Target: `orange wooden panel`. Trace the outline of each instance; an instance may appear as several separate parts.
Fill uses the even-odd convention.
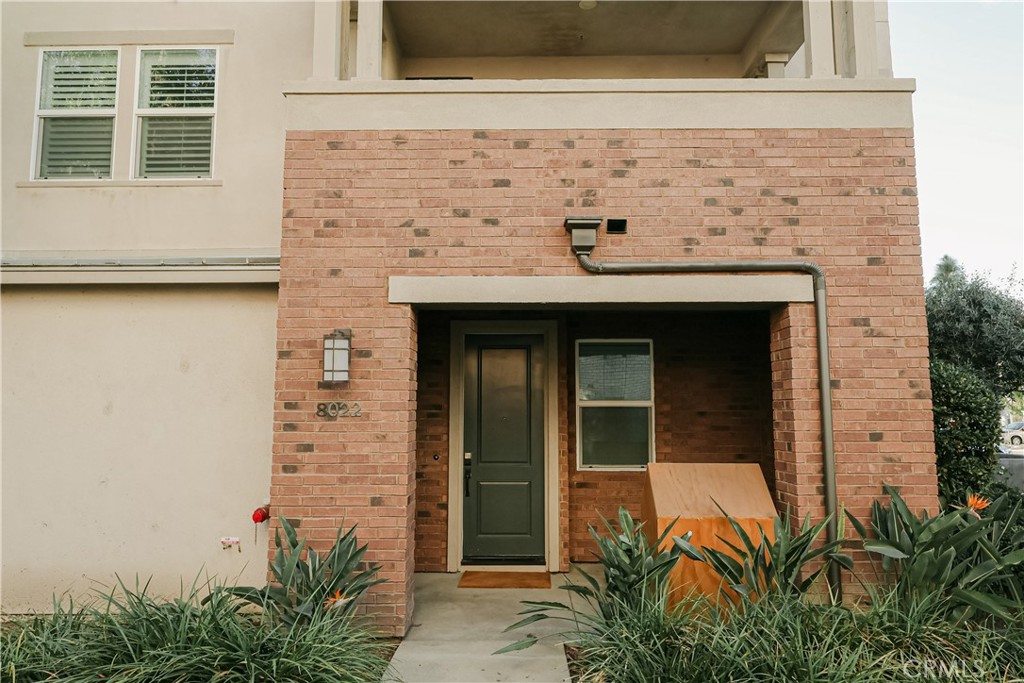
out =
[[[709,547],[732,553],[721,537],[738,546],[742,544],[726,518],[715,504],[715,500],[729,513],[756,545],[760,541],[762,527],[768,538],[774,540],[775,508],[759,467],[755,464],[688,464],[662,463],[649,466],[642,507],[642,517],[648,537],[653,541],[679,517],[662,546],[666,548],[672,545],[672,536],[683,536],[688,530],[693,532],[690,542],[698,547]],[[669,580],[673,603],[694,591],[717,599],[721,580],[707,565],[683,557],[674,569]]]

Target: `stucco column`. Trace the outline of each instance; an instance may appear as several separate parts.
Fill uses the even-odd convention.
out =
[[[836,76],[835,52],[833,34],[833,25],[832,4],[831,0],[803,0],[803,19],[806,61],[807,61],[807,76],[811,78],[831,78]]]
[[[345,53],[343,49],[343,39],[347,34],[347,11],[350,3],[334,0],[315,0],[314,5],[313,45],[313,58],[311,80],[336,80],[343,77],[342,58]]]
[[[854,43],[854,72],[857,77],[874,77],[878,76],[877,34],[875,13],[876,9],[876,2],[852,2],[851,13],[852,32]]]
[[[876,20],[876,3],[871,0],[833,0],[833,35],[835,51],[836,73],[844,77],[878,77],[878,44]]]
[[[884,78],[893,78],[888,11],[888,0],[874,0],[875,46],[877,65],[877,76]]]
[[[383,0],[359,0],[358,7],[357,38],[357,48],[355,79],[362,80],[382,80],[383,22]]]

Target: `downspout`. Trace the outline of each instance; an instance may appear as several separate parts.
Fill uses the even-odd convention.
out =
[[[686,273],[745,273],[768,272],[800,272],[812,275],[815,313],[823,458],[823,476],[825,508],[829,521],[826,527],[826,538],[831,543],[838,538],[838,506],[836,486],[834,439],[828,331],[827,322],[825,273],[819,265],[806,261],[768,260],[733,260],[693,262],[654,261],[650,262],[596,262],[589,257],[596,244],[596,233],[602,219],[586,218],[568,218],[565,225],[572,238],[572,249],[583,269],[593,274]],[[831,594],[835,600],[842,602],[842,585],[839,565],[833,562],[829,565],[828,581]]]

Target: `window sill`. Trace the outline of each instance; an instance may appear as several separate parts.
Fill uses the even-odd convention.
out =
[[[648,464],[642,465],[601,466],[589,466],[577,464],[577,472],[635,472],[642,473],[647,471]]]
[[[34,189],[43,188],[131,188],[154,187],[223,187],[223,181],[218,179],[167,178],[163,179],[104,180],[100,179],[67,180],[63,179],[45,180],[44,179],[18,182],[14,185],[18,188],[30,188]]]

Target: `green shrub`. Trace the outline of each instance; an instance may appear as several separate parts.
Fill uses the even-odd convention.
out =
[[[602,519],[608,535],[599,534],[592,526],[588,530],[598,546],[597,558],[602,567],[605,583],[604,595],[609,599],[600,602],[602,614],[608,618],[621,606],[630,609],[634,603],[641,603],[651,596],[657,597],[666,594],[668,575],[678,562],[681,552],[674,544],[664,551],[660,547],[671,529],[671,525],[652,544],[642,526],[636,522],[624,507],[619,508],[617,529],[606,519]],[[596,595],[602,595],[596,583],[592,583],[591,588],[597,591]]]
[[[149,596],[145,586],[130,589],[122,584],[98,603],[78,607],[58,605],[54,613],[9,624],[3,632],[0,666],[0,681],[7,683],[33,683],[37,681],[143,683],[257,683],[364,683],[381,679],[388,666],[388,645],[342,613],[321,610],[304,624],[289,626],[238,611],[239,603],[224,591],[214,591],[210,600],[200,601],[201,587],[194,586],[175,600],[163,601]]]
[[[984,381],[977,377],[968,369],[940,360],[933,360],[931,364],[931,377],[937,468],[940,495],[948,502],[961,501],[967,492],[980,492],[988,489],[997,463],[993,445],[998,440],[1000,401]]]
[[[1004,478],[998,478],[991,483],[987,492],[995,500],[1005,499],[1005,504],[1000,506],[994,505],[982,512],[983,516],[996,518],[1004,527],[1002,535],[1005,545],[999,545],[1000,551],[1004,555],[1012,550],[1013,544],[1019,544],[1024,542],[1024,491],[1008,484]],[[1024,587],[1024,563],[1014,566],[1012,572],[1020,584]],[[1012,514],[1014,509],[1020,509],[1020,513],[1013,518]]]
[[[1001,522],[992,516],[983,517],[971,508],[948,510],[932,516],[923,511],[918,515],[913,514],[895,489],[884,486],[890,500],[888,507],[875,500],[871,514],[872,539],[862,524],[851,515],[849,519],[863,539],[864,550],[880,556],[883,570],[895,576],[895,594],[909,610],[938,596],[944,598],[943,606],[951,608],[949,616],[960,622],[980,613],[1011,621],[1024,608],[1022,587],[1011,570],[1024,562],[1024,539],[1006,531],[1014,528],[1021,513],[1020,506],[1012,506],[1006,521]],[[1009,504],[1008,499],[1000,498],[991,507],[999,512]]]
[[[872,658],[888,662],[902,674],[911,673],[910,680],[991,681],[1019,681],[1024,673],[1024,622],[1020,617],[996,626],[992,620],[953,623],[946,617],[958,607],[950,598],[937,594],[926,596],[916,603],[908,604],[897,589],[884,589],[873,591],[870,609],[852,611],[854,635],[868,646]],[[928,664],[937,672],[944,666],[948,670],[955,666],[959,667],[960,675],[925,675]]]
[[[1024,389],[1024,304],[1021,298],[1021,281],[1010,279],[1001,286],[990,283],[978,275],[967,277],[962,271],[957,278],[941,279],[926,290],[927,321],[932,358],[953,363],[970,370],[987,384],[996,394],[1002,396]]]
[[[837,604],[812,604],[802,594],[809,585],[796,577],[806,573],[808,563],[838,552],[838,546],[816,545],[822,529],[806,520],[796,534],[785,524],[772,543],[763,537],[756,547],[748,538],[733,550],[743,559],[722,576],[737,577],[739,587],[758,586],[758,600],[712,602],[691,595],[669,609],[665,582],[646,581],[643,566],[666,573],[671,559],[656,560],[660,554],[623,510],[617,530],[608,525],[609,537],[600,542],[602,566],[630,579],[616,589],[602,589],[598,582],[581,571],[586,584],[562,586],[584,603],[526,602],[525,618],[506,630],[519,628],[543,619],[562,619],[570,625],[564,634],[577,649],[574,665],[580,683],[760,683],[783,681],[798,683],[859,683],[955,680],[976,683],[1020,681],[1024,673],[1024,613],[1008,609],[998,623],[992,616],[968,621],[948,618],[952,614],[963,614],[965,603],[955,590],[917,590],[904,571],[907,583],[874,590],[869,608],[852,610]],[[937,536],[944,546],[964,542],[966,550],[989,551],[996,527],[966,510],[941,516],[942,524],[911,515],[902,500],[892,490],[894,513],[879,505],[874,523],[885,534],[890,523],[897,539],[919,549],[920,564],[907,565],[909,571],[931,570],[931,538]],[[971,569],[976,577],[960,581],[970,591],[994,585],[996,572]],[[676,544],[678,556],[707,557],[708,549],[697,550],[686,535]],[[533,645],[532,635],[498,652],[505,652]],[[947,532],[962,518],[968,525],[951,535]],[[871,541],[871,548],[882,549],[884,541]],[[769,571],[772,556],[781,567]],[[994,564],[1004,567],[1010,563],[1005,557]],[[867,531],[854,519],[863,535]],[[811,548],[825,549],[816,555]]]
[[[946,609],[937,597],[908,611],[892,594],[882,592],[869,611],[853,611],[837,605],[812,604],[792,595],[773,593],[738,610],[726,604],[721,611],[691,601],[675,612],[659,614],[655,608],[618,615],[602,632],[588,634],[578,643],[580,683],[744,683],[784,681],[795,683],[863,683],[887,681],[955,680],[975,683],[1018,680],[1024,673],[1024,628],[1017,622],[998,630],[986,624],[956,625],[942,617]],[[945,670],[946,679],[936,675]]]
[[[675,544],[688,558],[706,563],[722,578],[723,584],[736,593],[741,601],[779,592],[789,595],[797,596],[805,594],[832,562],[848,570],[853,570],[853,560],[840,552],[844,539],[840,538],[826,542],[818,541],[831,516],[812,526],[809,514],[794,535],[792,522],[788,509],[786,514],[774,520],[774,539],[769,538],[761,527],[757,546],[742,527],[731,516],[725,516],[743,547],[719,537],[730,549],[731,553],[704,546],[699,551],[686,538],[674,537]],[[730,600],[735,600],[730,592],[722,590],[719,594]]]
[[[552,619],[567,622],[571,626],[558,636],[576,639],[585,633],[600,633],[620,615],[628,615],[640,610],[664,613],[668,610],[668,592],[667,577],[683,552],[677,543],[662,551],[660,547],[672,529],[672,524],[652,543],[640,524],[636,523],[625,508],[620,507],[617,529],[606,519],[601,518],[609,535],[603,535],[591,526],[589,530],[598,547],[597,558],[603,569],[604,586],[576,564],[573,569],[585,583],[575,583],[570,579],[561,587],[583,603],[548,601],[522,601],[528,608],[519,614],[526,617],[507,628],[506,632],[543,620]],[[529,636],[499,650],[495,654],[525,649],[539,641],[535,636]],[[691,534],[687,533],[683,538],[688,540]]]
[[[295,529],[283,516],[280,521],[285,533],[284,544],[279,529],[275,533],[276,554],[269,567],[276,581],[260,589],[252,587],[232,587],[224,589],[231,595],[257,605],[275,618],[286,624],[305,623],[326,609],[347,615],[351,613],[358,600],[367,589],[386,580],[373,578],[381,567],[375,565],[363,568],[362,560],[368,546],[359,546],[354,526],[345,533],[339,527],[336,542],[323,558],[311,548],[306,548],[306,541],[299,539]]]

